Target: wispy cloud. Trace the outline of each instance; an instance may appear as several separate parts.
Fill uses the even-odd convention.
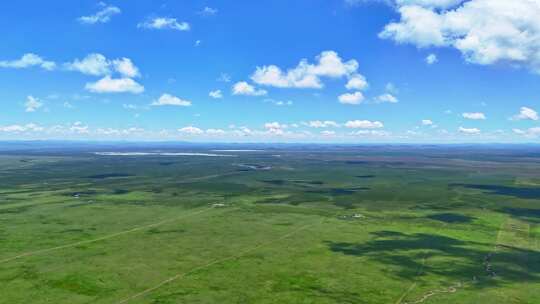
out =
[[[43,104],[39,99],[32,96],[28,96],[27,99],[27,100],[24,105],[25,105],[25,112],[35,112],[35,111],[43,106]]]
[[[93,15],[86,16],[82,16],[77,19],[80,23],[85,24],[89,24],[106,23],[110,21],[112,16],[116,15],[121,13],[121,11],[118,7],[114,6],[105,6],[105,7]]]
[[[198,13],[203,16],[213,16],[217,14],[218,13],[218,9],[213,8],[206,6],[208,7],[205,7],[200,11]]]
[[[191,28],[190,24],[186,22],[178,22],[176,18],[158,17],[154,17],[156,18],[151,18],[143,22],[138,24],[139,28],[159,30],[169,29],[170,30],[185,31],[189,31]]]

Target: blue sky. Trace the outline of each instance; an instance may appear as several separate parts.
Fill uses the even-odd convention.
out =
[[[538,114],[540,95],[540,0],[401,0],[187,1],[117,1],[5,1],[0,4],[0,81],[1,85],[0,139],[177,140],[235,142],[537,142],[540,131]]]

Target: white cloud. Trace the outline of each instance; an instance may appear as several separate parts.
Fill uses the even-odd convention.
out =
[[[233,87],[233,95],[237,95],[258,96],[262,96],[267,94],[267,90],[257,89],[253,86],[247,83],[248,82],[237,82]]]
[[[32,96],[28,96],[27,99],[27,101],[25,103],[25,111],[28,112],[35,112],[35,111],[43,106],[43,103],[36,98]]]
[[[122,59],[117,59],[112,61],[112,64],[117,72],[119,72],[122,76],[132,78],[139,77],[140,75],[138,68],[137,68],[129,58],[120,58]]]
[[[80,134],[85,134],[89,133],[89,127],[81,122],[75,122],[69,127],[69,131]]]
[[[178,22],[177,19],[173,18],[160,17],[156,17],[148,20],[144,22],[138,24],[138,28],[153,29],[168,29],[182,31],[189,31],[190,27],[189,23],[185,22]]]
[[[316,64],[311,64],[305,59],[301,60],[299,64],[294,68],[290,69],[285,72],[276,65],[257,67],[251,78],[257,84],[277,87],[282,88],[323,88],[321,77],[338,78],[345,76],[350,76],[356,73],[358,69],[358,63],[355,59],[344,62],[335,51],[325,51],[316,57]]]
[[[481,132],[478,128],[469,128],[459,127],[458,131],[465,134],[469,134],[473,135],[478,134]]]
[[[211,135],[223,135],[227,133],[224,130],[220,129],[207,129],[206,132],[206,134]]]
[[[63,107],[66,108],[71,109],[75,107],[71,104],[72,103],[66,101],[66,102],[63,103]]]
[[[218,9],[213,8],[209,7],[206,7],[200,11],[199,14],[203,16],[212,16],[217,14],[218,13]]]
[[[536,137],[540,136],[540,127],[533,127],[535,128],[530,128],[526,130],[516,129],[511,130],[515,133],[515,134],[524,136],[530,138],[538,138]]]
[[[434,124],[433,121],[428,119],[425,119],[421,121],[422,125],[427,126],[432,126]]]
[[[325,130],[323,131],[322,131],[319,133],[323,136],[332,136],[336,135],[336,132],[335,131]]]
[[[20,59],[9,61],[0,61],[0,68],[9,68],[22,69],[37,66],[42,68],[42,69],[50,71],[56,69],[56,63],[51,61],[46,61],[41,57],[32,53],[28,53],[23,55]]]
[[[512,131],[516,134],[521,135],[525,135],[527,132],[523,130],[519,129],[512,129]]]
[[[467,0],[396,0],[396,4],[400,6],[409,5],[416,5],[425,7],[436,8],[440,8],[444,9],[454,7]]]
[[[127,58],[121,58],[112,60],[108,60],[104,55],[97,53],[91,53],[81,60],[77,58],[72,62],[63,64],[67,70],[80,72],[87,75],[98,76],[111,75],[115,71],[124,77],[131,78],[139,77],[140,75],[139,69],[134,65],[131,59]]]
[[[425,60],[428,65],[430,65],[434,64],[438,62],[438,57],[434,54],[432,53],[427,56]]]
[[[125,109],[130,110],[136,110],[140,108],[137,105],[133,104],[124,104],[121,106]]]
[[[162,94],[159,99],[151,103],[152,106],[190,106],[192,105],[191,101],[181,99],[175,96],[168,94]]]
[[[264,127],[266,128],[264,129],[286,129],[288,126],[284,124],[280,124],[279,122],[272,122],[268,123],[265,123]]]
[[[10,125],[8,126],[4,126],[0,127],[0,131],[5,132],[13,132],[15,133],[22,132],[26,131],[26,128],[24,126],[20,125]]]
[[[310,121],[304,124],[306,125],[313,128],[322,128],[335,127],[339,127],[339,124],[334,121],[325,120],[327,121],[314,120],[316,121]]]
[[[33,123],[28,123],[30,124],[22,125],[16,125],[0,126],[0,131],[3,132],[10,132],[14,133],[27,132],[40,132],[44,130],[44,128],[40,126]]]
[[[128,93],[139,94],[144,92],[144,87],[132,79],[128,78],[124,78],[114,79],[108,75],[94,83],[87,83],[85,87],[88,91],[96,93]]]
[[[453,7],[467,0],[345,0],[345,3],[352,6],[373,2],[378,2],[387,4],[391,6],[416,5],[426,7],[445,9]]]
[[[478,120],[485,120],[486,118],[485,114],[480,112],[468,112],[466,113],[462,113],[462,117],[467,118],[465,119]]]
[[[78,20],[80,23],[87,24],[105,23],[109,22],[112,16],[116,15],[121,13],[121,11],[118,7],[112,6],[107,6],[95,14],[94,15],[86,16],[79,17]]]
[[[362,92],[356,91],[358,92],[350,93],[346,93],[339,96],[338,99],[340,103],[345,104],[357,105],[361,103],[364,99],[364,94],[363,96]]]
[[[187,126],[177,130],[181,133],[182,133],[190,135],[197,135],[202,134],[205,132],[201,129],[196,127],[191,126]]]
[[[398,101],[398,99],[396,97],[389,93],[385,93],[377,97],[377,102],[382,103],[397,103]]]
[[[289,100],[287,101],[271,99],[272,98],[270,98],[263,100],[266,102],[274,104],[272,105],[281,106],[291,106],[293,105],[293,101]]]
[[[287,127],[289,126],[285,124],[281,124],[277,122],[271,122],[269,123],[265,123],[264,127],[267,131],[266,133],[269,135],[282,135],[286,134],[285,129],[289,128]]]
[[[388,24],[380,34],[381,38],[392,39],[399,43],[410,43],[420,47],[451,47],[460,51],[468,62],[484,65],[500,63],[509,63],[514,66],[521,66],[540,74],[540,17],[540,0],[479,0],[457,1],[448,1],[448,10],[437,9],[435,5],[414,5],[417,1],[399,1],[398,10],[401,16],[401,21]],[[456,7],[451,4],[461,4]],[[426,1],[432,3],[436,1]]]
[[[104,55],[96,53],[88,54],[83,60],[75,59],[74,62],[65,64],[65,65],[68,70],[77,71],[89,75],[98,76],[107,75],[111,73],[110,68],[110,63]]]
[[[223,94],[222,94],[221,90],[214,90],[209,92],[209,96],[215,99],[219,99],[223,98]]]
[[[363,75],[357,74],[355,74],[350,78],[345,87],[350,90],[363,90],[368,87],[368,83],[366,79]]]
[[[383,123],[379,121],[359,120],[355,120],[353,121],[347,121],[344,125],[348,128],[372,129],[383,128],[384,124]]]
[[[350,135],[357,136],[368,136],[379,137],[383,137],[391,135],[391,133],[386,131],[378,130],[360,130],[350,133]]]
[[[132,135],[137,133],[141,133],[145,131],[144,129],[135,127],[131,127],[131,128],[124,129],[106,128],[98,128],[96,131],[97,134],[106,135],[117,135],[115,136],[124,135]]]
[[[530,108],[526,107],[521,107],[520,109],[520,113],[513,116],[512,119],[513,120],[532,120],[536,121],[540,119],[539,118],[538,113],[534,110]]]

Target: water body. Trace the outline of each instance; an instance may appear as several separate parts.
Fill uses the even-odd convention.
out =
[[[201,153],[196,153],[176,152],[94,152],[95,155],[106,156],[193,156],[216,157],[236,157],[236,155],[223,154]]]

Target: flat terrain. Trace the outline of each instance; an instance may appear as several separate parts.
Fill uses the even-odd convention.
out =
[[[217,151],[211,148],[187,148],[134,155],[129,153],[93,154],[112,150],[72,149],[68,152],[11,151],[0,155],[0,303],[108,304],[131,303],[383,303],[397,304],[428,303],[540,303],[540,154],[532,147],[284,147],[254,151]]]

